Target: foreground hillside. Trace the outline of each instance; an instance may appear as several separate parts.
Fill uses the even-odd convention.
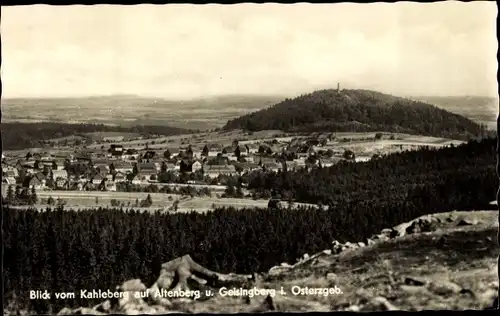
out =
[[[130,296],[119,299],[103,300],[93,307],[63,308],[59,314],[91,313],[95,315],[113,313],[138,314],[156,314],[170,312],[255,312],[278,311],[283,312],[306,311],[377,311],[404,310],[409,311],[443,309],[461,310],[468,309],[489,309],[498,304],[497,247],[498,211],[475,211],[442,213],[424,216],[381,232],[364,241],[340,243],[335,240],[329,248],[311,256],[305,254],[299,262],[273,267],[267,272],[248,275],[222,274],[207,269],[194,262],[189,255],[164,263],[154,283],[148,287],[139,279],[132,279],[115,288],[118,292],[125,292]],[[166,298],[155,294],[160,289],[191,290],[201,290],[199,298]],[[225,294],[228,289],[252,289],[257,295],[238,295],[231,297]],[[315,291],[307,295],[297,294],[298,289]],[[147,298],[136,298],[137,293],[150,293]],[[212,290],[213,296],[205,296],[207,289]],[[11,307],[6,314],[11,313],[15,307]]]
[[[367,90],[321,90],[292,99],[287,99],[267,109],[259,111],[228,121],[223,129],[245,129],[250,131],[269,130],[273,129],[278,130],[310,132],[327,131],[350,132],[367,132],[372,131],[401,132],[420,135],[464,139],[482,134],[482,127],[471,120],[460,115],[449,112],[427,103],[402,98]]]

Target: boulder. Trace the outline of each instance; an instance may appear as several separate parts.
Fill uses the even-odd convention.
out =
[[[133,279],[127,281],[116,287],[117,290],[125,292],[132,292],[145,291],[147,288],[142,282],[140,279]]]
[[[361,308],[357,305],[352,305],[345,309],[345,311],[354,312],[360,312],[361,310]]]
[[[404,279],[404,283],[407,285],[414,286],[423,286],[427,284],[428,283],[426,280],[413,277],[407,277]]]
[[[393,229],[391,228],[386,228],[382,230],[381,233],[383,235],[389,236],[392,233]]]
[[[366,244],[362,242],[359,242],[357,243],[358,247],[365,247],[366,245]]]
[[[324,250],[321,252],[326,255],[331,255],[332,254],[332,250],[328,249]]]
[[[292,266],[288,267],[279,266],[275,266],[271,268],[270,269],[267,274],[270,276],[276,276],[281,274],[290,270]]]
[[[479,222],[476,220],[462,219],[460,220],[459,220],[456,226],[466,226],[475,225]]]
[[[259,306],[256,307],[250,312],[255,313],[261,313],[265,312],[274,311],[277,309],[276,305],[272,297],[268,295],[262,302]]]
[[[431,232],[436,230],[437,229],[438,219],[435,217],[424,217],[413,221],[405,230],[406,234],[412,234],[426,232]]]
[[[488,289],[483,293],[479,296],[479,301],[483,309],[497,309],[498,307],[498,291],[492,289]]]
[[[331,272],[329,273],[327,273],[326,277],[327,281],[331,282],[329,283],[334,283],[338,281],[338,277],[335,273]]]
[[[376,242],[375,241],[371,239],[367,239],[367,245],[370,246],[376,244]]]
[[[387,300],[387,298],[380,296],[379,296],[370,300],[368,304],[364,306],[362,310],[365,311],[394,311],[399,310],[399,309]]]
[[[399,231],[395,229],[392,229],[390,234],[389,237],[389,238],[393,239],[392,238],[400,237],[404,236],[404,231]]]
[[[348,248],[349,249],[354,249],[358,248],[358,245],[350,242],[346,242],[344,246]]]
[[[69,309],[71,308],[64,307],[57,315],[72,315],[74,314],[73,310]]]
[[[457,294],[461,292],[462,288],[462,287],[450,281],[442,280],[438,280],[440,281],[433,281],[428,284],[428,289],[432,292],[439,295],[444,296],[448,296]]]

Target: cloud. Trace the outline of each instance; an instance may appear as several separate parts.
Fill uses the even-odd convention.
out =
[[[361,88],[375,88],[396,94],[478,94],[487,95],[496,94],[497,45],[495,21],[497,10],[493,2],[448,2],[421,4],[397,3],[313,5],[309,4],[280,5],[274,4],[203,5],[75,6],[60,7],[41,5],[3,8],[2,29],[4,96],[83,95],[126,93],[182,98],[228,93],[295,94],[313,90],[318,87],[333,86],[339,81]]]

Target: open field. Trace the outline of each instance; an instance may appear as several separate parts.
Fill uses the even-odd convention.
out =
[[[205,144],[210,144],[214,143],[229,147],[236,138],[241,144],[258,143],[275,139],[281,143],[290,142],[294,137],[301,138],[307,137],[294,134],[288,134],[278,130],[271,130],[255,132],[251,134],[240,130],[233,131],[207,132],[200,133],[177,135],[129,141],[117,141],[112,143],[122,145],[126,148],[144,149],[147,143],[148,149],[160,151],[192,145],[195,150],[201,150]],[[375,140],[375,132],[367,133],[335,133],[335,139],[322,147],[315,147],[319,150],[353,150],[357,156],[361,155],[386,154],[406,150],[416,149],[421,146],[426,146],[436,148],[445,146],[462,144],[463,141],[432,137],[397,133],[383,133],[383,138],[379,140]],[[31,153],[42,152],[75,153],[75,149],[58,147],[50,149],[44,148],[32,148],[28,150],[5,151],[6,154],[12,157],[23,158],[29,150]],[[87,146],[88,149],[93,150],[99,149],[103,146],[108,147],[110,143],[98,143]]]
[[[306,137],[292,134],[287,134],[282,131],[276,130],[271,130],[255,132],[250,135],[244,131],[238,130],[226,132],[210,132],[171,136],[140,140],[115,142],[126,147],[142,149],[149,143],[148,147],[152,149],[165,149],[189,144],[200,147],[208,143],[217,143],[225,146],[229,145],[237,138],[241,144],[257,143],[268,140],[269,141],[275,139],[279,142],[288,142],[295,137],[301,138]],[[370,146],[383,144],[386,145],[409,145],[432,146],[443,146],[453,144],[457,145],[463,143],[463,141],[453,140],[442,138],[396,133],[382,133],[384,136],[382,140],[375,140],[375,132],[369,133],[335,133],[336,139],[328,144],[342,147],[346,146],[357,145]],[[95,149],[100,148],[102,144],[94,144],[87,147]],[[394,136],[394,140],[387,139],[391,136]],[[343,139],[347,139],[350,141],[342,142]],[[153,140],[156,144],[151,144]]]
[[[256,200],[250,199],[225,198],[207,197],[183,197],[177,194],[153,193],[131,192],[111,192],[89,191],[40,191],[36,193],[40,201],[42,199],[46,202],[35,206],[38,208],[43,208],[47,207],[46,200],[51,197],[56,200],[59,198],[67,202],[65,208],[75,208],[104,207],[111,206],[111,200],[116,199],[119,203],[124,202],[126,206],[130,202],[132,208],[136,209],[134,206],[136,199],[143,200],[150,194],[153,202],[152,207],[143,210],[155,211],[158,209],[167,209],[172,206],[175,200],[179,200],[178,209],[179,212],[189,212],[193,210],[200,212],[204,212],[212,209],[215,207],[228,207],[243,208],[254,207],[267,208],[269,199],[260,199]],[[309,205],[304,203],[294,203],[295,208],[301,205]]]

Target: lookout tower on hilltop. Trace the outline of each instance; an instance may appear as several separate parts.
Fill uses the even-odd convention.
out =
[[[341,92],[340,91],[340,83],[337,83],[337,93]]]

